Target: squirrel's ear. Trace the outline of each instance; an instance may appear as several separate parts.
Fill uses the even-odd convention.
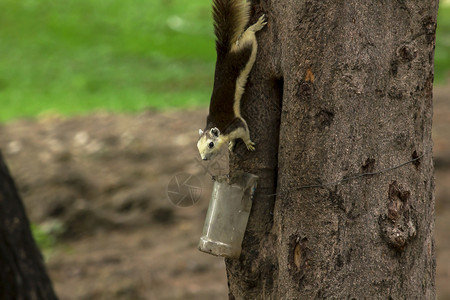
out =
[[[202,128],[201,130],[200,128],[199,130],[198,133],[199,131],[199,136],[202,136],[203,132]]]
[[[215,127],[210,130],[211,134],[212,134],[217,137],[220,135],[220,132],[218,128]]]

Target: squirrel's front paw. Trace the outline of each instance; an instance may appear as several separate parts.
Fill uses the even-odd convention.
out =
[[[246,143],[247,149],[251,151],[254,151],[255,149],[255,143],[251,141],[250,141]]]

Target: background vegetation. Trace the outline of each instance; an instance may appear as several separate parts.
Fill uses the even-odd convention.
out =
[[[146,108],[161,109],[171,107],[189,108],[208,105],[212,83],[215,57],[209,0],[157,0],[145,1],[129,0],[68,0],[62,1],[40,0],[1,0],[0,5],[0,122],[22,117],[31,117],[41,114],[55,113],[67,115],[85,113],[99,108],[113,111],[130,112]],[[436,83],[444,83],[450,67],[450,5],[443,1],[439,12],[436,55]]]

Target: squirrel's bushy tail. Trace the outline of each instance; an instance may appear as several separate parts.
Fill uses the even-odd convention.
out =
[[[214,30],[216,37],[216,49],[219,54],[229,52],[232,44],[236,42],[243,31],[249,20],[250,8],[250,4],[244,0],[213,0],[213,9]]]

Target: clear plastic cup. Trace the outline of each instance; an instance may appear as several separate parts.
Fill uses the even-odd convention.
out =
[[[249,173],[239,172],[234,175],[229,181],[227,177],[220,177],[214,183],[212,195],[203,229],[203,233],[198,246],[199,250],[213,255],[234,258],[239,258],[241,251],[241,246],[245,232],[252,204],[252,198],[256,188],[257,176]]]

